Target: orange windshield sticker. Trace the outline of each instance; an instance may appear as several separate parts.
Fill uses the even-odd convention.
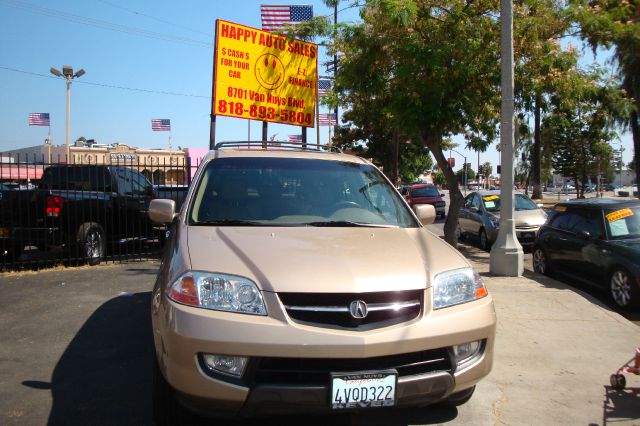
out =
[[[608,222],[613,222],[624,218],[629,216],[633,216],[634,215],[633,211],[629,208],[625,208],[608,214],[606,216]]]
[[[556,206],[555,205],[554,210],[560,212],[565,212],[567,210],[566,206]]]
[[[489,195],[491,196],[487,196],[483,197],[483,200],[488,201],[490,201],[498,199],[499,197],[495,195]]]

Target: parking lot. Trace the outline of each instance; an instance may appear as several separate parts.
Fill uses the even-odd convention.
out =
[[[0,366],[2,373],[0,392],[0,425],[70,424],[139,425],[151,424],[151,362],[152,352],[149,313],[149,297],[158,265],[155,261],[119,264],[5,274],[0,277],[4,296],[0,302],[1,331]],[[640,328],[591,296],[566,284],[526,271],[523,278],[497,278],[488,275],[488,254],[470,245],[461,249],[483,276],[494,299],[499,320],[493,372],[480,383],[472,400],[457,409],[438,407],[408,410],[371,411],[357,416],[343,415],[310,419],[303,417],[254,420],[238,424],[377,424],[385,425],[434,424],[618,424],[631,425],[640,423],[640,377],[629,377],[625,391],[615,391],[609,387],[609,376],[631,357],[640,340]]]

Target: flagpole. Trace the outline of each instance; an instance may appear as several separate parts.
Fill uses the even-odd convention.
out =
[[[51,144],[50,129],[50,125],[49,123],[48,130],[47,144],[48,146],[48,165],[51,165]]]
[[[318,87],[316,90],[316,95],[315,100],[316,104],[315,108],[316,116],[316,130],[317,146],[320,146],[320,132],[319,127],[320,129],[319,118],[319,100]],[[319,84],[319,79],[318,82]]]

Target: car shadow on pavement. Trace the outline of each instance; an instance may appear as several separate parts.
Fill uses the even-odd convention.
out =
[[[640,411],[638,408],[638,403],[640,399],[640,388],[629,387],[619,390],[609,386],[605,386],[605,397],[603,405],[603,419],[602,426],[612,423],[619,423],[623,421],[632,421],[640,419]]]
[[[151,394],[153,345],[150,318],[150,292],[136,293],[123,293],[101,305],[83,325],[65,350],[54,368],[51,384],[35,381],[23,381],[24,386],[41,389],[51,389],[53,402],[48,421],[50,425],[152,425]],[[458,414],[457,408],[437,406],[415,409],[374,410],[357,414],[348,413],[323,416],[308,415],[264,418],[240,421],[224,420],[224,425],[328,425],[378,425],[441,424],[455,419]],[[195,419],[197,425],[221,424],[219,420],[201,419]]]
[[[457,417],[459,411],[454,407],[449,407],[437,405],[420,408],[382,409],[373,409],[367,412],[324,415],[310,415],[280,416],[233,421],[225,419],[222,424],[228,426],[268,426],[272,425],[283,426],[324,426],[328,425],[337,426],[397,426],[441,424],[451,421]],[[199,419],[196,424],[200,426],[211,426],[221,424],[219,420]]]
[[[125,293],[108,301],[99,307],[84,324],[70,343],[57,363],[52,375],[51,388],[53,403],[49,418],[48,425],[151,425],[151,361],[153,354],[150,315],[150,292],[137,293]]]

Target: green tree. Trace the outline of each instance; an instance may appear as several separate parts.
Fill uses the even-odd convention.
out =
[[[521,112],[533,118],[533,130],[532,139],[526,145],[526,161],[520,165],[527,170],[521,169],[528,188],[530,180],[533,187],[533,198],[541,198],[542,156],[542,146],[540,136],[540,125],[543,115],[549,110],[549,99],[555,93],[558,82],[562,80],[565,72],[577,64],[577,55],[575,49],[562,50],[558,41],[569,29],[570,21],[564,12],[564,2],[553,0],[527,0],[514,3],[514,29],[515,89],[517,106]]]
[[[564,92],[573,96],[560,96],[551,114],[543,120],[543,131],[546,142],[553,146],[553,166],[555,170],[565,176],[573,178],[576,183],[579,197],[583,197],[585,185],[590,177],[594,176],[609,160],[610,151],[605,146],[616,137],[614,116],[623,116],[627,105],[621,91],[615,87],[598,84],[599,70],[588,73],[576,71],[567,76]]]
[[[457,180],[460,185],[464,185],[465,181],[465,174],[464,165],[463,168],[459,169],[456,173]],[[474,179],[476,178],[476,174],[474,170],[469,167],[466,170],[466,183],[468,184],[469,181]]]
[[[445,239],[451,243],[456,243],[455,230],[462,196],[458,188],[456,176],[447,161],[442,145],[451,135],[464,134],[470,146],[485,147],[495,139],[499,113],[499,47],[499,22],[494,18],[497,4],[485,1],[439,0],[418,1],[404,0],[368,0],[361,9],[362,22],[338,28],[333,47],[342,54],[334,90],[343,107],[348,111],[344,116],[356,127],[368,127],[373,111],[388,129],[401,129],[404,139],[415,141],[428,148],[444,175],[450,190],[451,204],[445,227]],[[372,136],[374,125],[366,133]]]
[[[640,176],[640,162],[638,158],[640,152],[640,1],[636,0],[570,0],[569,14],[580,24],[583,36],[595,50],[599,47],[614,48],[613,62],[617,65],[617,70],[622,86],[629,100],[633,102],[635,107],[628,115],[620,120],[631,130],[633,139],[636,179]]]

